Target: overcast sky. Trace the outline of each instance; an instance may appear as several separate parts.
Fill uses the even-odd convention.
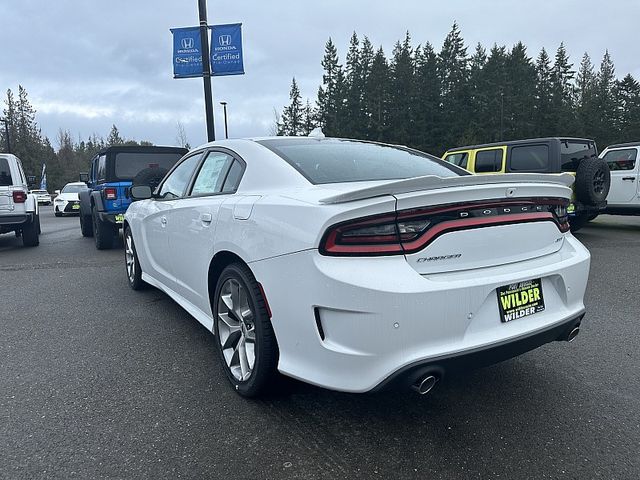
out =
[[[315,98],[322,73],[320,64],[326,40],[331,35],[343,60],[352,31],[368,36],[376,46],[382,45],[388,54],[409,29],[414,45],[430,41],[438,50],[453,22],[457,20],[470,53],[479,41],[488,48],[495,43],[510,46],[521,39],[529,49],[529,55],[535,57],[543,45],[552,56],[560,42],[564,42],[576,67],[586,50],[598,66],[606,48],[611,53],[619,78],[629,72],[640,80],[640,0],[454,0],[444,1],[416,0],[329,0],[311,2],[302,0],[208,0],[209,24],[243,22],[245,75],[213,78],[217,137],[223,134],[222,110],[218,101],[228,101],[230,137],[269,135],[274,121],[274,108],[280,110],[287,103],[291,77],[296,76],[304,97]],[[58,129],[68,129],[74,137],[85,138],[93,133],[106,136],[112,124],[116,124],[124,137],[175,145],[178,120],[183,124],[192,147],[206,141],[202,79],[172,79],[172,43],[169,28],[198,24],[197,0],[0,0],[0,25],[3,46],[0,50],[0,88],[3,93],[22,84],[27,90],[43,132],[54,142]]]

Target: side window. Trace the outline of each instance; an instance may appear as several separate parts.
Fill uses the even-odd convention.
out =
[[[102,181],[106,180],[106,155],[102,155],[98,157],[97,164],[96,177],[96,181]]]
[[[239,185],[242,175],[243,171],[243,167],[239,161],[235,160],[234,161],[228,173],[223,187],[222,192],[227,193],[232,193],[236,191]]]
[[[511,170],[515,171],[532,172],[548,170],[549,164],[549,150],[547,145],[527,145],[525,146],[516,146],[511,148],[510,165]]]
[[[462,152],[458,153],[454,153],[446,156],[444,160],[447,162],[466,169],[468,162],[468,152]]]
[[[191,193],[192,196],[205,195],[209,195],[221,192],[224,179],[229,165],[234,159],[227,154],[220,152],[209,152],[206,157],[196,178]]]
[[[503,154],[503,149],[493,149],[491,150],[485,150],[476,152],[475,163],[475,172],[479,173],[498,172],[502,170]]]
[[[0,186],[12,186],[12,177],[10,168],[9,161],[5,158],[0,157]]]
[[[608,164],[611,171],[624,170],[633,170],[635,167],[637,155],[637,151],[634,147],[629,149],[617,150],[610,151],[605,154],[603,158]]]
[[[89,178],[91,182],[95,182],[96,178],[97,165],[97,161],[98,157],[95,157],[92,161],[91,163],[90,172]]]
[[[159,193],[159,198],[169,199],[173,199],[182,197],[186,189],[190,179],[202,155],[198,154],[187,158],[174,169],[161,186]]]

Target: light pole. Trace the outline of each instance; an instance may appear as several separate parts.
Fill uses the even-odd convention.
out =
[[[223,101],[219,103],[223,106],[224,116],[225,138],[228,139],[228,134],[227,115],[227,102]]]
[[[206,0],[198,0],[198,4],[200,25],[201,44],[203,71],[206,122],[208,141],[215,141],[215,136],[213,105],[209,53],[208,27],[207,20],[207,11]]]
[[[5,118],[0,118],[0,122],[4,123],[7,153],[11,153],[10,137],[9,135],[8,120]]]

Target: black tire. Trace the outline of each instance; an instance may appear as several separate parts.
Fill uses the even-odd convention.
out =
[[[24,247],[34,247],[39,245],[39,239],[37,217],[29,223],[24,225],[22,229],[22,239]]]
[[[116,228],[112,225],[99,219],[97,213],[93,209],[92,214],[93,230],[95,243],[97,250],[104,250],[113,248],[117,234]]]
[[[142,272],[137,255],[134,241],[132,235],[131,230],[128,226],[124,232],[125,254],[125,268],[129,285],[134,290],[140,290],[146,287],[147,284],[143,281],[141,276]],[[131,260],[132,272],[129,271],[129,260]],[[128,258],[130,254],[133,258]],[[129,239],[130,241],[130,251],[129,248]]]
[[[570,224],[570,228],[571,232],[575,232],[579,230],[586,225],[589,221],[589,215],[587,214],[580,214],[582,215],[578,215],[571,217],[569,222]]]
[[[80,226],[83,237],[93,237],[93,224],[91,215],[85,215],[82,213],[80,213]]]
[[[604,202],[609,192],[611,180],[608,164],[603,160],[599,158],[589,158],[581,161],[576,172],[575,190],[577,199],[583,203],[590,205],[598,204]]]
[[[229,381],[236,392],[245,397],[256,397],[266,394],[277,378],[278,347],[269,316],[260,288],[249,268],[245,265],[240,263],[232,263],[223,270],[217,282],[212,304],[212,310],[214,314],[214,331],[216,338],[216,347],[222,366]],[[224,356],[219,323],[219,304],[222,288],[228,280],[234,280],[245,290],[249,307],[253,313],[251,321],[255,338],[254,343],[255,361],[248,378],[244,380],[237,379],[232,372]]]
[[[132,186],[143,185],[150,186],[153,192],[160,182],[168,172],[168,170],[161,167],[157,167],[153,168],[149,167],[140,171],[132,180]]]
[[[36,219],[38,235],[40,235],[42,233],[41,230],[41,226],[40,222],[39,213],[36,215]]]

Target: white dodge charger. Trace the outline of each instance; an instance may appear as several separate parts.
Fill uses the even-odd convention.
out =
[[[392,385],[405,385],[425,394],[446,374],[501,361],[556,340],[571,340],[577,335],[584,312],[583,300],[589,271],[590,253],[569,231],[566,208],[571,196],[571,175],[525,174],[473,175],[427,154],[401,146],[331,138],[274,138],[215,141],[191,151],[170,171],[153,194],[148,186],[132,186],[131,195],[136,199],[125,215],[125,260],[129,285],[136,290],[148,283],[164,291],[215,335],[222,366],[235,391],[246,396],[261,395],[272,383],[277,372],[326,388],[350,392],[366,392]]]

